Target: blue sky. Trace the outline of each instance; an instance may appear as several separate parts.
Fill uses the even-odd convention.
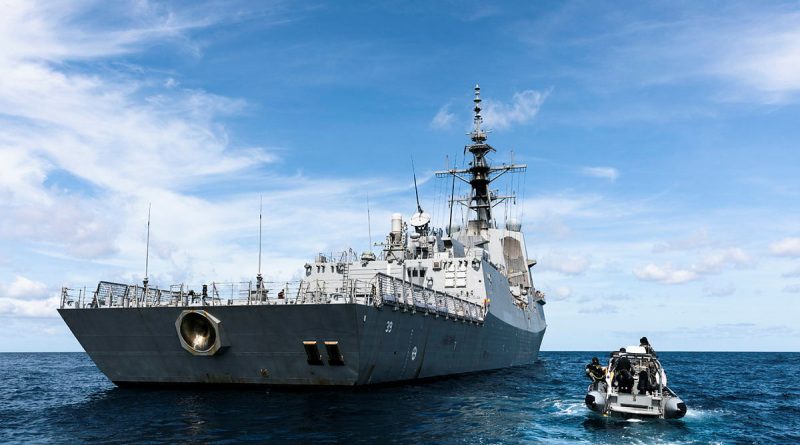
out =
[[[391,212],[412,213],[415,209],[410,157],[415,159],[423,204],[441,225],[447,185],[431,177],[448,159],[460,158],[470,120],[472,86],[481,84],[496,162],[525,161],[530,168],[517,184],[525,202],[511,212],[522,219],[530,256],[537,258],[535,283],[548,294],[546,349],[609,350],[647,335],[658,350],[800,350],[797,299],[800,295],[800,124],[800,4],[793,2],[367,2],[51,2],[5,2],[0,27],[0,333],[7,339],[1,350],[80,350],[55,310],[61,285],[94,286],[99,279],[137,281],[143,276],[147,205],[152,202],[151,283],[249,280],[256,273],[259,194],[266,208],[264,270],[269,280],[291,279],[316,252],[367,248],[366,199],[371,201],[374,240],[384,236]]]

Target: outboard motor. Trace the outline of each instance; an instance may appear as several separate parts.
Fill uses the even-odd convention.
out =
[[[664,410],[664,418],[669,419],[676,419],[684,417],[687,411],[686,404],[682,400],[677,397],[671,397],[666,400]]]

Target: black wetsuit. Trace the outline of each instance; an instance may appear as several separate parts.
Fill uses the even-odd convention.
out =
[[[650,376],[647,370],[643,370],[639,372],[639,381],[637,387],[638,392],[643,395],[650,391],[654,391],[655,385],[651,384]]]
[[[623,356],[618,359],[616,368],[618,372],[624,369],[628,370],[630,373],[631,369],[631,365],[630,360],[625,356]]]
[[[587,375],[593,382],[602,381],[605,376],[605,370],[598,364],[592,364],[594,363],[586,365],[586,371]]]
[[[621,356],[617,362],[615,378],[618,384],[620,392],[629,393],[631,392],[634,380],[633,376],[631,372],[632,367],[630,361],[626,356]]]

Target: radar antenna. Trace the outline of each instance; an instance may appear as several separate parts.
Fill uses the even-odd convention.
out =
[[[487,158],[488,153],[496,151],[487,141],[487,131],[482,128],[483,119],[481,113],[482,109],[481,105],[480,86],[476,85],[474,89],[474,105],[473,130],[468,134],[472,143],[466,146],[464,152],[469,151],[473,157],[469,167],[465,169],[456,169],[455,165],[451,170],[436,172],[436,177],[444,177],[450,175],[461,180],[470,185],[471,189],[470,195],[463,199],[457,199],[451,198],[451,210],[453,201],[458,202],[474,212],[474,216],[469,221],[468,232],[472,235],[486,235],[486,230],[493,226],[492,208],[498,204],[515,196],[498,196],[493,192],[489,190],[489,184],[507,172],[520,172],[526,169],[526,165],[505,164],[495,167],[491,166]]]

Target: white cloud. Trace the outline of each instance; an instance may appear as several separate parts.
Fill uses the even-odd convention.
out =
[[[607,179],[613,182],[619,177],[619,173],[617,169],[610,167],[585,167],[582,169],[582,173],[587,176],[599,178],[603,179]]]
[[[546,98],[548,93],[545,93],[533,90],[526,90],[514,94],[511,103],[506,103],[489,100],[484,100],[484,109],[482,115],[487,127],[494,129],[505,129],[517,124],[524,124],[533,120]]]
[[[0,297],[5,298],[22,299],[27,300],[40,299],[46,296],[48,292],[48,288],[46,284],[29,279],[23,276],[17,275],[12,283],[6,286],[0,286]]]
[[[455,115],[449,111],[449,105],[444,105],[439,109],[437,113],[432,120],[430,124],[433,127],[442,129],[450,127],[454,123],[455,119]]]
[[[705,274],[718,273],[726,267],[744,267],[752,263],[752,259],[740,248],[729,248],[721,250],[713,251],[704,257],[700,264],[697,265],[693,268],[699,273]]]
[[[800,257],[800,238],[794,237],[787,237],[770,245],[770,250],[772,254],[776,256],[795,257]]]
[[[60,297],[56,295],[45,299],[29,300],[25,300],[10,298],[0,298],[0,316],[29,317],[33,318],[54,317],[58,317],[57,309],[60,303]]]
[[[567,299],[571,296],[572,292],[572,290],[567,286],[560,286],[553,288],[552,293],[560,299]]]
[[[695,271],[686,269],[675,269],[669,264],[661,267],[651,263],[634,270],[634,275],[641,280],[661,282],[668,284],[680,284],[699,279],[699,275]]]
[[[0,126],[0,236],[41,254],[59,258],[90,260],[112,268],[103,272],[108,279],[139,280],[143,267],[147,205],[152,202],[151,283],[165,285],[175,281],[209,279],[235,281],[254,275],[257,249],[252,235],[257,233],[259,193],[264,192],[264,207],[270,216],[264,221],[265,275],[271,279],[289,279],[314,252],[348,248],[335,243],[367,236],[362,191],[369,187],[376,195],[387,194],[387,183],[365,179],[317,179],[273,171],[265,175],[263,171],[276,158],[268,149],[232,145],[222,118],[247,108],[246,102],[187,88],[129,67],[118,70],[106,58],[145,49],[152,40],[180,45],[192,45],[182,33],[189,27],[209,24],[208,20],[182,17],[184,10],[173,12],[144,11],[134,22],[141,30],[118,31],[112,28],[75,27],[70,18],[79,8],[67,15],[57,7],[39,8],[25,2],[9,4],[0,20]],[[4,313],[38,313],[14,299],[4,300]],[[203,187],[226,190],[248,190],[250,194],[207,194],[196,191]],[[297,221],[305,222],[303,238],[291,238],[279,235],[296,231]],[[104,66],[90,74],[73,68],[98,61]],[[56,188],[47,182],[58,175],[74,178]],[[383,215],[388,222],[388,210],[373,205],[373,223]],[[81,64],[67,63],[79,59]]]
[[[741,248],[734,247],[726,249],[715,250],[705,254],[701,261],[688,268],[676,268],[669,264],[662,266],[658,266],[652,263],[634,270],[634,274],[641,280],[661,282],[667,284],[679,284],[700,279],[703,275],[716,274],[729,267],[742,268],[750,266],[754,261]]]
[[[538,265],[541,269],[555,271],[563,274],[572,275],[579,275],[584,273],[590,266],[590,262],[588,258],[584,256],[576,254],[570,254],[562,252],[551,252],[542,256]]]
[[[60,301],[59,295],[51,292],[46,284],[27,278],[23,276],[17,275],[12,283],[5,285],[0,285],[0,316],[35,317],[53,317],[57,315],[55,310],[58,306]]]
[[[736,39],[726,39],[723,34],[713,41],[720,48],[716,59],[712,59],[711,71],[730,78],[757,91],[773,95],[769,96],[778,101],[784,99],[783,94],[800,91],[800,15],[796,12],[783,12],[778,14],[770,13],[752,19],[726,30],[726,35],[735,35]]]

